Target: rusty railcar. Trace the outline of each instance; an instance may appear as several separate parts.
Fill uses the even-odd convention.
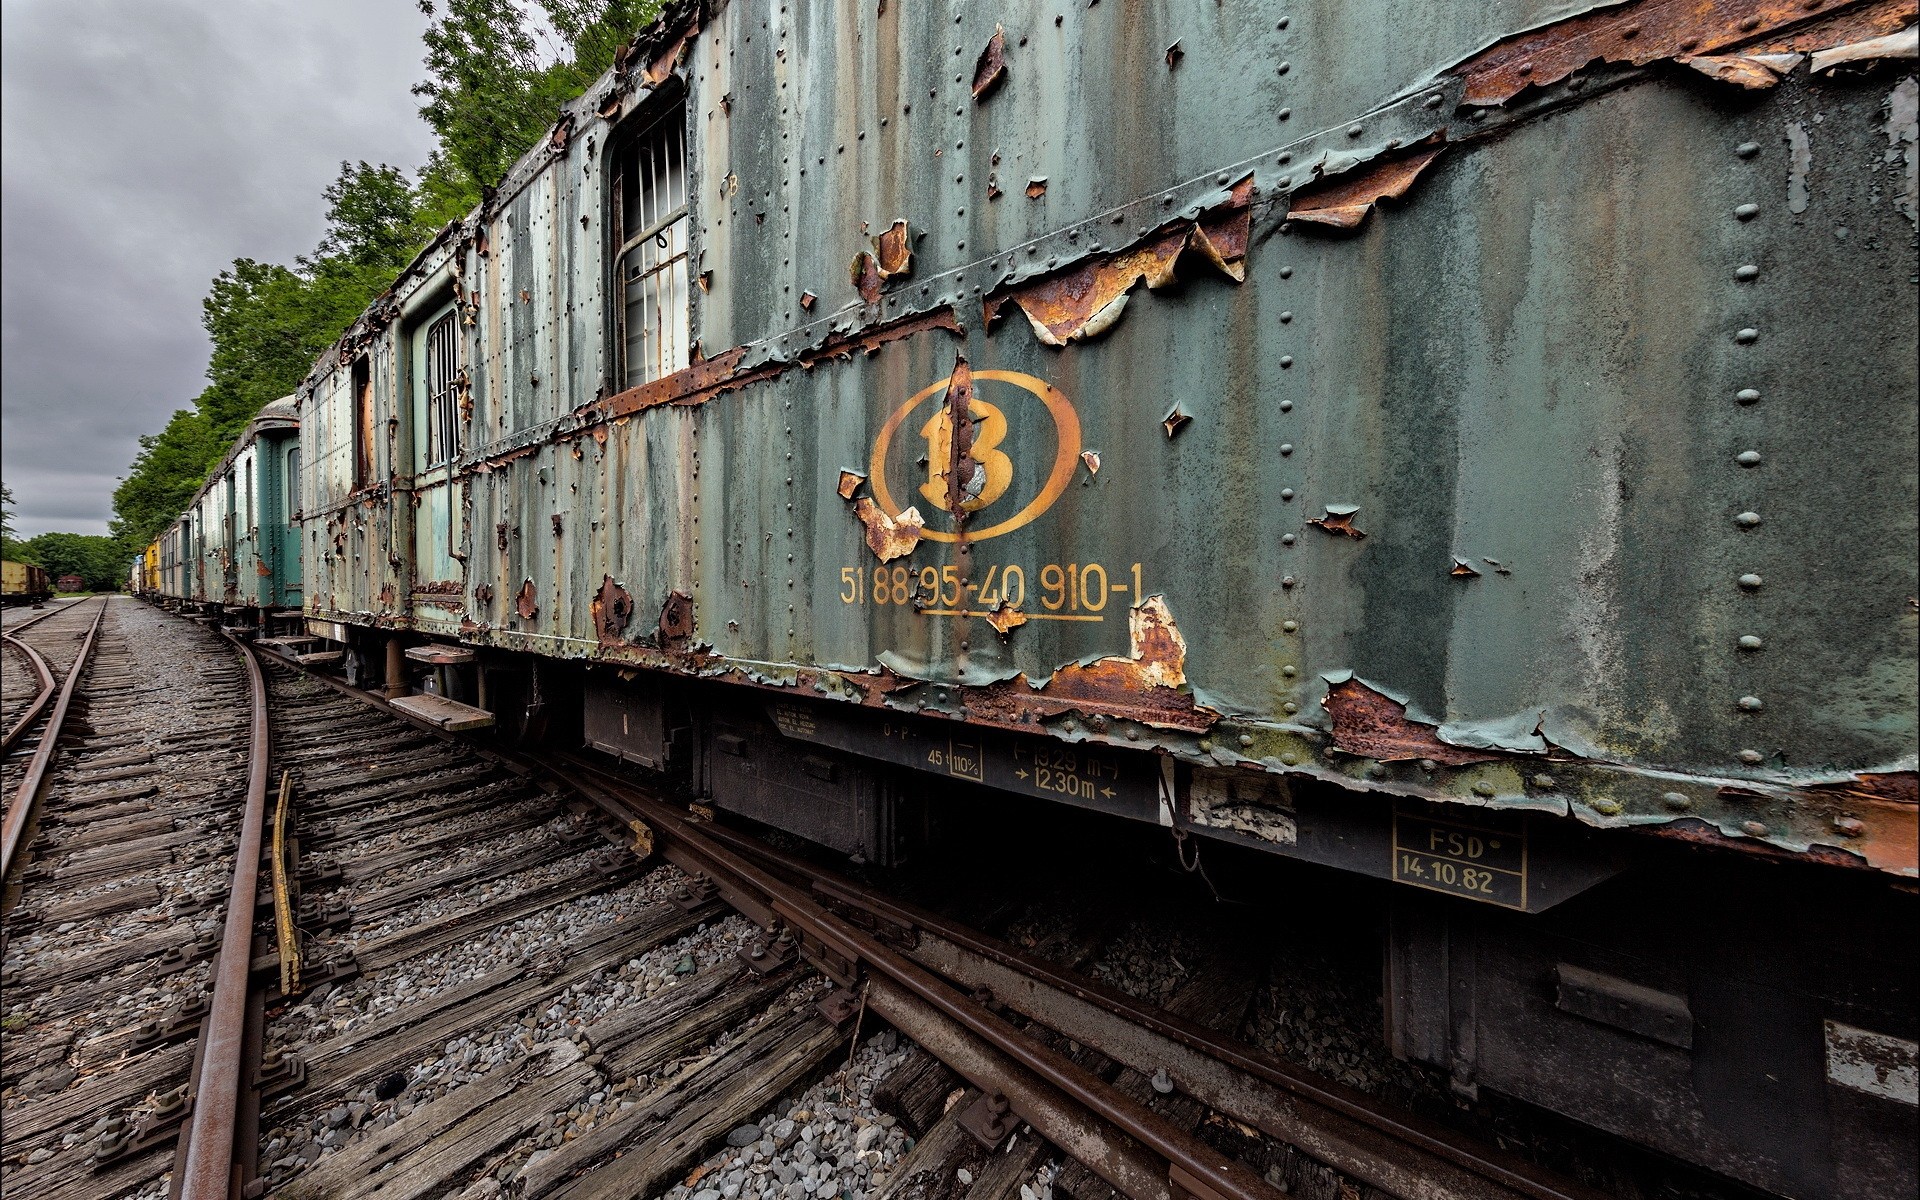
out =
[[[308,629],[348,645],[350,668],[406,693],[411,646],[450,712],[549,725],[653,768],[685,764],[713,802],[874,858],[892,855],[910,823],[895,797],[943,778],[1078,805],[1394,881],[1387,1006],[1395,1050],[1771,1188],[1803,1194],[1896,1195],[1913,1187],[1914,978],[1887,938],[1910,923],[1916,847],[1916,93],[1912,2],[1389,5],[776,5],[677,6],[519,162],[481,211],[444,231],[300,388]]]

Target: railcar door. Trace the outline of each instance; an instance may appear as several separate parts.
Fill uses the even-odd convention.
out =
[[[464,445],[461,387],[463,358],[462,333],[457,305],[451,300],[426,315],[408,331],[414,461],[414,556],[410,611],[415,628],[457,635],[462,610],[463,570],[460,557],[461,486],[454,469]]]

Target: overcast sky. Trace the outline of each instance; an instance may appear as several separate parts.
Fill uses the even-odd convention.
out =
[[[423,162],[432,142],[408,88],[421,77],[423,15],[408,0],[0,0],[0,141],[4,196],[0,214],[3,355],[0,359],[0,472],[14,496],[18,537],[51,530],[104,534],[117,477],[125,474],[140,434],[156,432],[203,388],[209,345],[200,324],[200,302],[212,277],[238,256],[285,262],[314,248],[325,226],[321,193],[345,158],[384,161],[412,170]]]

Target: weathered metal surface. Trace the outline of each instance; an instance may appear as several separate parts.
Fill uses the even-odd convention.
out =
[[[765,2],[680,11],[521,162],[484,211],[433,246],[302,389],[313,617],[439,631],[477,643],[615,661],[1172,753],[1433,800],[1563,813],[1595,826],[1647,824],[1912,874],[1915,805],[1842,786],[1859,775],[1912,780],[1915,738],[1916,452],[1912,90],[1875,50],[1816,80],[1788,60],[1900,32],[1912,3],[1508,4],[1419,13],[1331,3],[1290,12],[1106,5],[1017,18],[955,4],[878,13],[846,1],[796,12]],[[621,118],[647,119],[685,88],[695,365],[622,391],[607,360],[606,153]],[[450,293],[463,312],[466,447],[451,471],[420,472],[404,385],[410,324]],[[352,487],[350,364],[366,354],[383,437],[371,487]],[[687,633],[668,642],[604,629],[609,582],[642,611],[687,596]],[[1178,619],[1175,681],[1139,631]],[[1368,696],[1371,725],[1341,724],[1346,698]],[[419,586],[458,581],[461,612]]]

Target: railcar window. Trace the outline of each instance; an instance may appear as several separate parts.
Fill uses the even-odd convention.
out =
[[[459,367],[459,340],[456,311],[451,310],[428,325],[423,338],[428,445],[427,464],[434,465],[450,461],[461,452],[461,439],[456,390]]]
[[[301,512],[300,450],[297,446],[289,449],[286,458],[286,479],[287,513],[291,521],[292,515]]]
[[[677,105],[625,146],[616,159],[616,178],[612,192],[617,209],[612,225],[622,239],[615,256],[619,297],[615,338],[620,358],[622,387],[635,386],[682,370],[689,362],[688,216],[683,106]]]
[[[374,397],[369,360],[364,356],[355,360],[352,371],[352,390],[354,409],[354,489],[358,490],[369,486],[374,480]]]

